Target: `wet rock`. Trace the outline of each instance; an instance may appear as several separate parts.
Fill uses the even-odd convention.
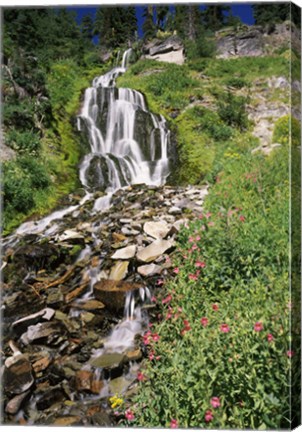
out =
[[[57,241],[64,242],[68,241],[68,243],[77,244],[83,244],[85,243],[85,239],[83,235],[78,232],[74,230],[65,230],[64,233],[59,236],[58,235]]]
[[[120,233],[115,233],[115,231],[112,235],[113,239],[114,240],[118,242],[122,242],[126,240],[127,238],[126,236]]]
[[[129,259],[135,257],[136,247],[135,245],[131,245],[121,249],[117,250],[111,258],[114,259]]]
[[[109,385],[109,390],[110,394],[114,395],[117,394],[123,394],[135,380],[136,379],[129,379],[123,376],[110,380]]]
[[[49,321],[53,318],[55,314],[55,310],[50,308],[46,308],[36,313],[22,318],[16,321],[12,324],[12,327],[17,334],[21,334],[30,326],[42,321]]]
[[[93,311],[100,310],[105,308],[105,306],[102,302],[95,300],[87,300],[89,301],[78,303],[73,303],[71,306],[78,309],[83,309],[89,311]]]
[[[42,268],[51,268],[55,266],[60,255],[58,249],[53,245],[47,242],[42,244],[27,244],[18,248],[14,254],[14,261],[21,269],[24,265],[31,269],[33,268],[37,269]]]
[[[34,362],[32,366],[35,373],[37,374],[42,371],[46,370],[50,364],[52,360],[50,354],[46,352],[47,353],[42,353],[40,354],[44,356]]]
[[[64,313],[58,310],[57,310],[55,314],[55,319],[63,323],[64,325],[70,333],[76,332],[80,329],[80,325],[77,320],[72,320]]]
[[[76,389],[79,391],[86,391],[95,394],[99,394],[103,387],[104,387],[104,383],[96,378],[94,373],[90,371],[86,370],[81,370],[76,372],[75,380],[76,384]]]
[[[114,280],[121,280],[125,278],[128,272],[129,261],[119,261],[112,267],[110,272],[109,279]]]
[[[43,323],[39,323],[35,325],[29,326],[26,333],[23,333],[20,339],[24,345],[28,345],[28,344],[40,342],[41,340],[45,340],[49,345],[50,343],[54,344],[58,341],[60,341],[62,335],[66,334],[66,330],[65,326],[61,323],[57,321],[58,322]]]
[[[135,291],[142,287],[142,284],[120,281],[116,281],[107,279],[102,279],[94,285],[93,289],[95,297],[103,303],[104,303],[109,310],[115,311],[119,311],[123,310],[125,302],[126,293],[130,291]]]
[[[114,369],[119,367],[124,363],[125,359],[125,355],[122,353],[104,353],[99,356],[91,359],[90,364],[94,367],[99,368],[110,369]]]
[[[28,360],[17,348],[12,342],[10,345],[14,352],[13,356],[6,359],[4,368],[3,377],[3,383],[4,391],[13,394],[20,394],[25,392],[30,389],[34,382],[31,363]]]
[[[47,295],[46,304],[49,306],[57,307],[60,305],[64,302],[64,296],[60,289],[58,288],[52,288],[54,289],[50,289],[47,291]]]
[[[136,361],[141,359],[142,357],[142,353],[140,349],[136,349],[138,350],[130,351],[126,352],[126,357],[127,361]]]
[[[53,405],[58,402],[60,402],[66,398],[66,396],[64,390],[62,389],[60,384],[54,387],[50,388],[49,387],[49,386],[45,389],[39,392],[37,392],[36,401],[36,406],[38,410],[45,410],[49,408]]]
[[[63,427],[70,426],[74,426],[80,424],[81,424],[81,417],[77,416],[67,416],[65,417],[61,417],[56,419],[53,424],[55,426],[59,426]]]
[[[164,253],[170,249],[171,249],[174,244],[174,242],[167,240],[157,240],[152,243],[152,244],[141,250],[137,253],[137,259],[140,261],[147,262],[147,263],[155,260]]]
[[[95,315],[93,313],[89,312],[84,312],[82,313],[81,314],[81,320],[86,324],[90,324],[88,323],[92,322],[95,317]]]
[[[21,407],[23,403],[26,400],[30,393],[30,390],[29,390],[25,392],[16,396],[8,402],[5,408],[5,412],[12,415],[17,414]]]
[[[144,265],[137,268],[138,273],[143,276],[146,277],[152,276],[156,274],[160,274],[162,270],[162,267],[155,264],[152,264],[148,265]]]
[[[165,238],[169,231],[169,227],[167,223],[164,221],[160,221],[158,222],[146,222],[144,225],[144,229],[145,233],[152,237],[156,239],[161,239]]]

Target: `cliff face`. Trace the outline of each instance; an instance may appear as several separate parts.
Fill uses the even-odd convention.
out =
[[[300,33],[294,24],[287,21],[283,23],[274,25],[273,27],[253,26],[242,26],[238,29],[228,28],[216,32],[217,50],[217,58],[224,58],[250,56],[252,57],[270,54],[281,48],[290,48],[290,42],[295,50],[299,50],[300,38]]]

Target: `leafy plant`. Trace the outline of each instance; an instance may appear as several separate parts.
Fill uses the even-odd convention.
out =
[[[246,112],[245,107],[247,100],[245,97],[239,96],[234,96],[231,92],[227,92],[222,99],[218,100],[218,113],[219,117],[229,125],[237,127],[241,130],[247,129],[248,124],[248,117]]]

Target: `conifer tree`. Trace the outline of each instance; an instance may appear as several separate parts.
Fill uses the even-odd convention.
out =
[[[153,6],[149,5],[145,7],[143,15],[144,19],[143,27],[144,39],[145,40],[146,40],[150,39],[156,35],[156,28],[154,24],[153,17]]]
[[[165,28],[167,16],[169,12],[169,6],[156,6],[156,23],[157,29],[164,30],[165,30]]]
[[[253,5],[253,13],[256,25],[273,24],[278,23],[290,19],[290,3],[278,3],[276,4],[257,4]]]
[[[225,12],[229,12],[230,10],[230,6],[212,5],[207,6],[207,7],[203,13],[203,18],[204,24],[206,28],[212,31],[215,31],[219,29],[224,26],[227,20],[227,15],[226,17]]]
[[[93,20],[91,16],[91,15],[88,14],[83,17],[81,25],[82,34],[84,38],[85,39],[90,41],[92,39],[93,33]]]

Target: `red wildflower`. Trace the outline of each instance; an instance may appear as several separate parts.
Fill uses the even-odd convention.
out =
[[[218,311],[219,310],[219,306],[217,304],[213,304],[212,307],[212,308],[214,311]]]
[[[160,336],[156,333],[152,335],[152,337],[153,341],[157,342],[158,340],[159,342]]]
[[[154,358],[154,352],[150,352],[149,356],[149,360],[152,361]]]
[[[274,339],[273,335],[272,334],[268,334],[267,337],[268,342],[272,342]]]
[[[198,246],[195,244],[194,244],[191,249],[193,251],[198,249]]]
[[[220,330],[224,333],[228,333],[230,331],[230,327],[226,324],[222,324],[220,327]]]
[[[218,397],[212,397],[210,401],[210,402],[213,407],[214,408],[218,408],[220,405],[220,398]]]
[[[152,302],[155,303],[157,302],[157,300],[155,296],[152,296],[151,299]]]
[[[197,276],[196,274],[189,274],[188,277],[190,280],[195,280],[196,281],[198,277]]]
[[[205,420],[207,423],[213,420],[213,414],[211,410],[207,410],[205,414]]]
[[[193,243],[194,242],[194,238],[192,236],[190,237],[189,237],[188,241],[189,243]]]
[[[203,318],[202,317],[200,321],[201,323],[204,327],[208,325],[208,318],[204,317]]]
[[[125,416],[128,421],[130,421],[134,420],[135,417],[133,412],[129,409],[125,412]]]
[[[263,330],[263,326],[261,322],[256,322],[254,325],[254,331],[259,332]]]
[[[287,355],[289,358],[293,357],[294,353],[294,351],[289,350],[287,351]]]
[[[158,286],[160,286],[164,284],[164,283],[163,279],[158,279],[156,283],[157,283]]]
[[[173,272],[176,274],[180,273],[179,272],[179,268],[177,267],[173,269]]]
[[[178,428],[178,423],[176,419],[171,419],[170,426],[170,428]]]
[[[245,217],[242,215],[240,215],[239,218],[240,221],[243,222],[245,221]]]

